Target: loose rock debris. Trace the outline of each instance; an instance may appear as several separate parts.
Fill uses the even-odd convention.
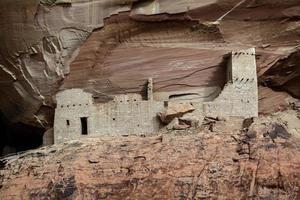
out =
[[[270,118],[262,117],[250,124],[246,131],[243,127],[243,121],[228,120],[205,119],[210,123],[214,124],[213,132],[207,129],[207,124],[197,129],[188,129],[150,136],[106,137],[67,142],[63,144],[46,147],[2,159],[0,174],[0,199],[206,199],[269,199],[298,200],[300,196],[300,160],[299,156],[300,142],[296,135],[290,134],[290,129],[274,115]]]

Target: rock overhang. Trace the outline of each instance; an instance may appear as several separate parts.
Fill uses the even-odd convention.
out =
[[[17,79],[14,84],[1,84],[2,91],[5,97],[10,96],[14,98],[1,98],[1,110],[11,121],[20,121],[38,126],[44,126],[45,123],[51,126],[51,119],[41,125],[40,121],[46,116],[41,117],[40,108],[45,105],[50,108],[54,106],[52,98],[58,90],[65,77],[70,72],[69,63],[82,52],[78,48],[93,31],[95,27],[99,30],[104,24],[105,19],[93,20],[88,20],[84,17],[78,20],[78,14],[84,14],[89,7],[81,6],[78,1],[71,1],[71,6],[52,4],[54,1],[47,1],[51,3],[39,5],[39,1],[0,1],[9,6],[0,6],[6,9],[2,11],[3,16],[8,13],[10,18],[3,17],[3,25],[7,31],[3,32],[1,51],[1,62],[6,70],[1,70],[1,76],[6,78],[10,74]],[[267,69],[274,65],[268,63],[273,63],[280,58],[290,54],[298,39],[296,34],[299,27],[296,22],[298,1],[265,1],[260,2],[244,3],[222,21],[218,28],[225,43],[231,43],[233,47],[238,45],[237,41],[243,46],[251,46],[262,47],[257,50],[261,56],[258,60],[258,69]],[[190,19],[203,22],[209,22],[213,21],[234,6],[236,2],[221,0],[205,5],[199,1],[192,1],[194,6],[186,6],[185,2],[181,5],[172,4],[172,7],[164,1],[159,1],[160,10],[156,10],[155,18],[151,15],[143,17],[131,14],[131,19],[146,21],[151,18],[155,21],[167,21],[171,19],[183,22]],[[75,34],[67,43],[71,45],[62,45],[70,51],[61,52],[61,56],[47,56],[45,52],[40,51],[41,41],[49,36],[56,36],[60,32],[68,29]],[[128,16],[132,1],[127,1],[125,6],[118,1],[110,1],[111,5],[104,17],[108,19],[111,14],[127,11]],[[288,91],[296,97],[299,93],[295,85],[298,79],[293,79],[283,86],[279,85],[275,88]],[[186,12],[161,16],[166,9],[177,10],[188,8],[191,9]],[[16,32],[12,31],[16,26],[22,31]],[[20,108],[25,107],[29,109],[16,112]],[[224,49],[221,43],[210,47],[219,46]],[[135,7],[142,7],[142,4],[136,4]],[[98,2],[90,1],[94,6]],[[64,20],[57,20],[64,15]],[[21,12],[24,7],[27,12]],[[65,3],[70,1],[56,1]],[[70,35],[68,32],[61,35]],[[72,45],[70,41],[76,41]],[[13,90],[7,90],[8,86]],[[272,95],[265,98],[273,98]],[[98,7],[103,10],[103,6]],[[217,14],[212,17],[212,13]],[[21,20],[26,17],[26,21]],[[60,23],[66,19],[65,23]],[[22,63],[21,65],[12,63]],[[72,80],[74,85],[76,80]],[[211,42],[214,43],[214,37]]]
[[[176,93],[176,91],[160,93],[155,91],[156,84],[155,79],[151,78],[145,80],[146,90],[144,97],[138,93],[115,95],[113,100],[107,103],[95,103],[91,93],[85,92],[81,89],[68,89],[57,94],[57,106],[55,116],[54,130],[55,142],[61,142],[67,140],[90,136],[116,135],[129,134],[148,134],[157,132],[162,128],[162,124],[158,119],[158,115],[162,122],[168,124],[167,129],[171,127],[176,127],[180,128],[178,119],[183,121],[187,121],[191,120],[191,124],[201,123],[203,116],[218,118],[219,117],[237,117],[246,118],[258,116],[258,91],[256,67],[255,52],[255,48],[244,50],[233,51],[227,67],[227,82],[221,92],[218,95],[212,94],[208,88],[199,88],[192,91],[188,91]],[[195,113],[191,116],[182,117],[186,114],[191,112]],[[207,98],[208,93],[211,97]]]

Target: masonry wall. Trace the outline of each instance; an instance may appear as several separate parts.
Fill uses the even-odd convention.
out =
[[[141,96],[136,94],[128,95],[122,95],[116,96],[114,100],[108,103],[95,104],[92,100],[92,95],[83,91],[80,89],[72,89],[63,92],[57,95],[57,106],[55,114],[55,122],[54,126],[55,138],[55,143],[58,143],[67,140],[77,139],[83,137],[91,136],[112,135],[135,134],[141,134],[152,133],[158,131],[160,127],[160,123],[157,117],[157,113],[162,111],[164,108],[164,102],[148,101],[142,100]],[[87,118],[87,135],[82,135],[82,129],[81,118]]]
[[[70,90],[66,90],[61,92],[56,95],[57,105],[55,112],[54,127],[54,139],[55,143],[64,141],[66,139],[70,140],[79,138],[81,135],[81,124],[80,117],[90,117],[93,109],[93,103],[92,94],[87,93],[80,89],[72,89]]]
[[[72,89],[63,91],[57,94],[57,107],[55,112],[54,133],[56,143],[88,136],[143,134],[151,133],[159,131],[161,125],[156,113],[164,111],[164,101],[189,102],[193,103],[195,110],[192,115],[197,119],[201,119],[205,116],[215,117],[224,116],[242,117],[245,118],[258,116],[258,95],[255,54],[255,48],[241,51],[233,51],[230,62],[228,63],[227,82],[222,91],[218,88],[211,87],[207,88],[197,88],[191,91],[178,92],[174,93],[153,93],[153,80],[149,78],[147,87],[148,95],[148,100],[143,100],[140,94],[116,95],[114,100],[107,103],[94,103],[92,94],[85,92],[81,89]],[[87,135],[83,135],[84,129],[81,118],[85,119],[87,123]]]
[[[223,90],[220,94],[214,101],[210,102],[204,104],[204,112],[206,116],[216,117],[221,116],[245,117],[258,117],[258,97],[257,76],[256,69],[255,48],[245,50],[237,51],[232,52],[231,60],[228,67],[228,80]]]

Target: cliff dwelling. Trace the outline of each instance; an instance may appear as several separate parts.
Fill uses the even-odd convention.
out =
[[[57,105],[55,112],[54,133],[56,143],[68,140],[89,136],[136,134],[145,134],[157,132],[163,127],[162,119],[158,117],[159,113],[163,113],[170,105],[174,106],[179,105],[189,105],[194,108],[189,109],[187,113],[193,117],[195,121],[201,122],[205,116],[212,117],[237,117],[246,118],[258,116],[258,96],[255,53],[255,49],[251,48],[246,50],[233,51],[227,65],[227,80],[223,89],[214,87],[200,87],[189,90],[182,91],[162,92],[155,92],[155,78],[150,78],[145,81],[145,91],[144,95],[138,93],[116,94],[111,101],[100,103],[95,101],[93,94],[82,89],[69,89],[59,92],[56,97]]]
[[[0,48],[0,200],[63,200],[100,200],[170,200],[223,199],[300,200],[300,0],[0,0],[1,19]]]

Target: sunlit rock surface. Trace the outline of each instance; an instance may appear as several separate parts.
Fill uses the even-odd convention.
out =
[[[181,131],[172,131],[167,134],[142,137],[135,136],[94,138],[71,141],[26,152],[22,154],[11,156],[0,160],[0,199],[117,199],[241,199],[265,199],[298,200],[300,196],[299,188],[300,184],[299,134],[300,126],[296,111],[290,110],[265,117],[261,116],[248,124],[240,120],[214,121],[212,125],[207,124],[202,130],[192,129]]]
[[[53,98],[57,91],[69,88],[82,88],[91,91],[103,101],[108,100],[110,95],[118,93],[141,92],[147,79],[153,77],[155,91],[179,91],[196,87],[219,86],[224,86],[226,56],[231,50],[256,46],[259,81],[261,85],[260,94],[260,112],[272,112],[285,104],[285,96],[292,95],[299,98],[299,77],[300,5],[298,0],[283,1],[279,0],[245,1],[233,0],[194,0],[190,1],[174,0],[141,1],[135,0],[40,0],[1,0],[0,5],[1,16],[0,47],[0,111],[11,121],[21,122],[47,128],[52,127],[54,102]]]

